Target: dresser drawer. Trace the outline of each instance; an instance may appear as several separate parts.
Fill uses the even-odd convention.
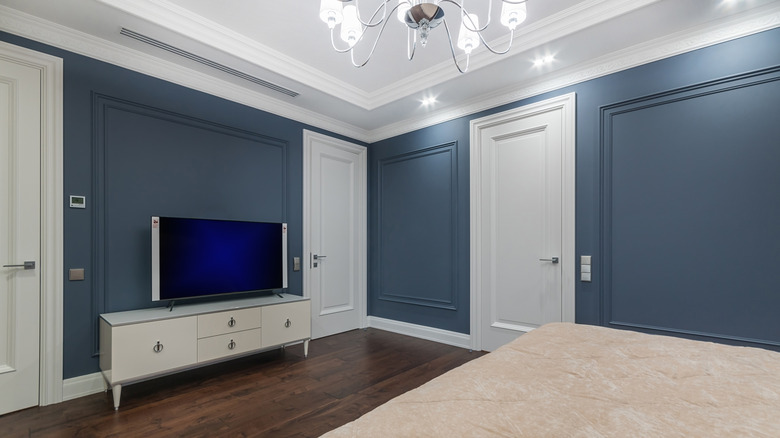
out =
[[[237,332],[261,327],[261,308],[247,308],[199,315],[197,316],[198,322],[198,338],[204,338],[224,334]]]
[[[154,374],[173,369],[195,364],[197,360],[197,341],[193,335],[197,327],[197,317],[188,317],[120,326],[111,328],[111,344],[113,368],[112,373],[112,382],[118,382]]]
[[[204,338],[198,340],[198,362],[202,362],[243,353],[261,348],[261,329],[254,329],[244,331]]]
[[[311,310],[309,301],[302,301],[298,302],[288,303],[262,307],[263,328],[262,333],[262,345],[266,347],[278,345],[310,338],[311,334]]]

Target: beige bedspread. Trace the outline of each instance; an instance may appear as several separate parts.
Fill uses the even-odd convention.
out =
[[[591,326],[561,323],[546,325],[483,357],[470,362],[386,403],[360,418],[325,435],[329,438],[346,437],[477,437],[481,436],[532,437],[582,437],[755,436],[780,437],[780,353],[755,348],[737,347]]]

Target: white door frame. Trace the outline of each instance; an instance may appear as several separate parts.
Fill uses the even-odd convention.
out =
[[[367,190],[367,148],[308,130],[303,130],[303,256],[301,261],[303,274],[303,297],[311,297],[310,277],[311,271],[308,267],[308,255],[311,251],[311,213],[310,209],[311,193],[310,184],[312,143],[316,141],[357,154],[359,158],[358,162],[360,167],[358,171],[360,178],[357,182],[361,204],[355,207],[361,212],[357,227],[358,237],[358,253],[357,258],[360,262],[358,273],[360,280],[357,285],[358,293],[358,307],[360,318],[360,328],[367,328]]]
[[[478,351],[482,349],[481,341],[482,281],[482,239],[479,231],[482,227],[483,218],[481,193],[482,169],[481,156],[484,145],[481,143],[482,131],[496,125],[562,108],[563,152],[563,168],[562,249],[561,258],[563,298],[562,296],[563,320],[573,322],[575,317],[575,194],[576,127],[575,123],[576,97],[574,93],[560,96],[514,109],[472,120],[470,124],[470,302],[470,326],[471,348]]]
[[[40,357],[39,402],[41,406],[61,402],[63,398],[63,272],[64,267],[63,246],[63,133],[62,125],[63,103],[63,59],[6,43],[0,41],[0,57],[38,69],[41,73],[42,128],[41,143],[41,211],[40,294]]]

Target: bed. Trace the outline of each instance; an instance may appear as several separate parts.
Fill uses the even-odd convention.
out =
[[[526,436],[530,437],[691,436],[780,436],[780,353],[756,348],[739,347],[584,325],[556,323],[542,326],[493,352],[470,362],[388,402],[354,421],[323,435],[328,438],[351,437],[433,437]]]

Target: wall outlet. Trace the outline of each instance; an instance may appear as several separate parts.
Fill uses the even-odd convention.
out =
[[[72,281],[82,281],[85,279],[84,268],[78,268],[76,269],[69,269],[69,280]]]

